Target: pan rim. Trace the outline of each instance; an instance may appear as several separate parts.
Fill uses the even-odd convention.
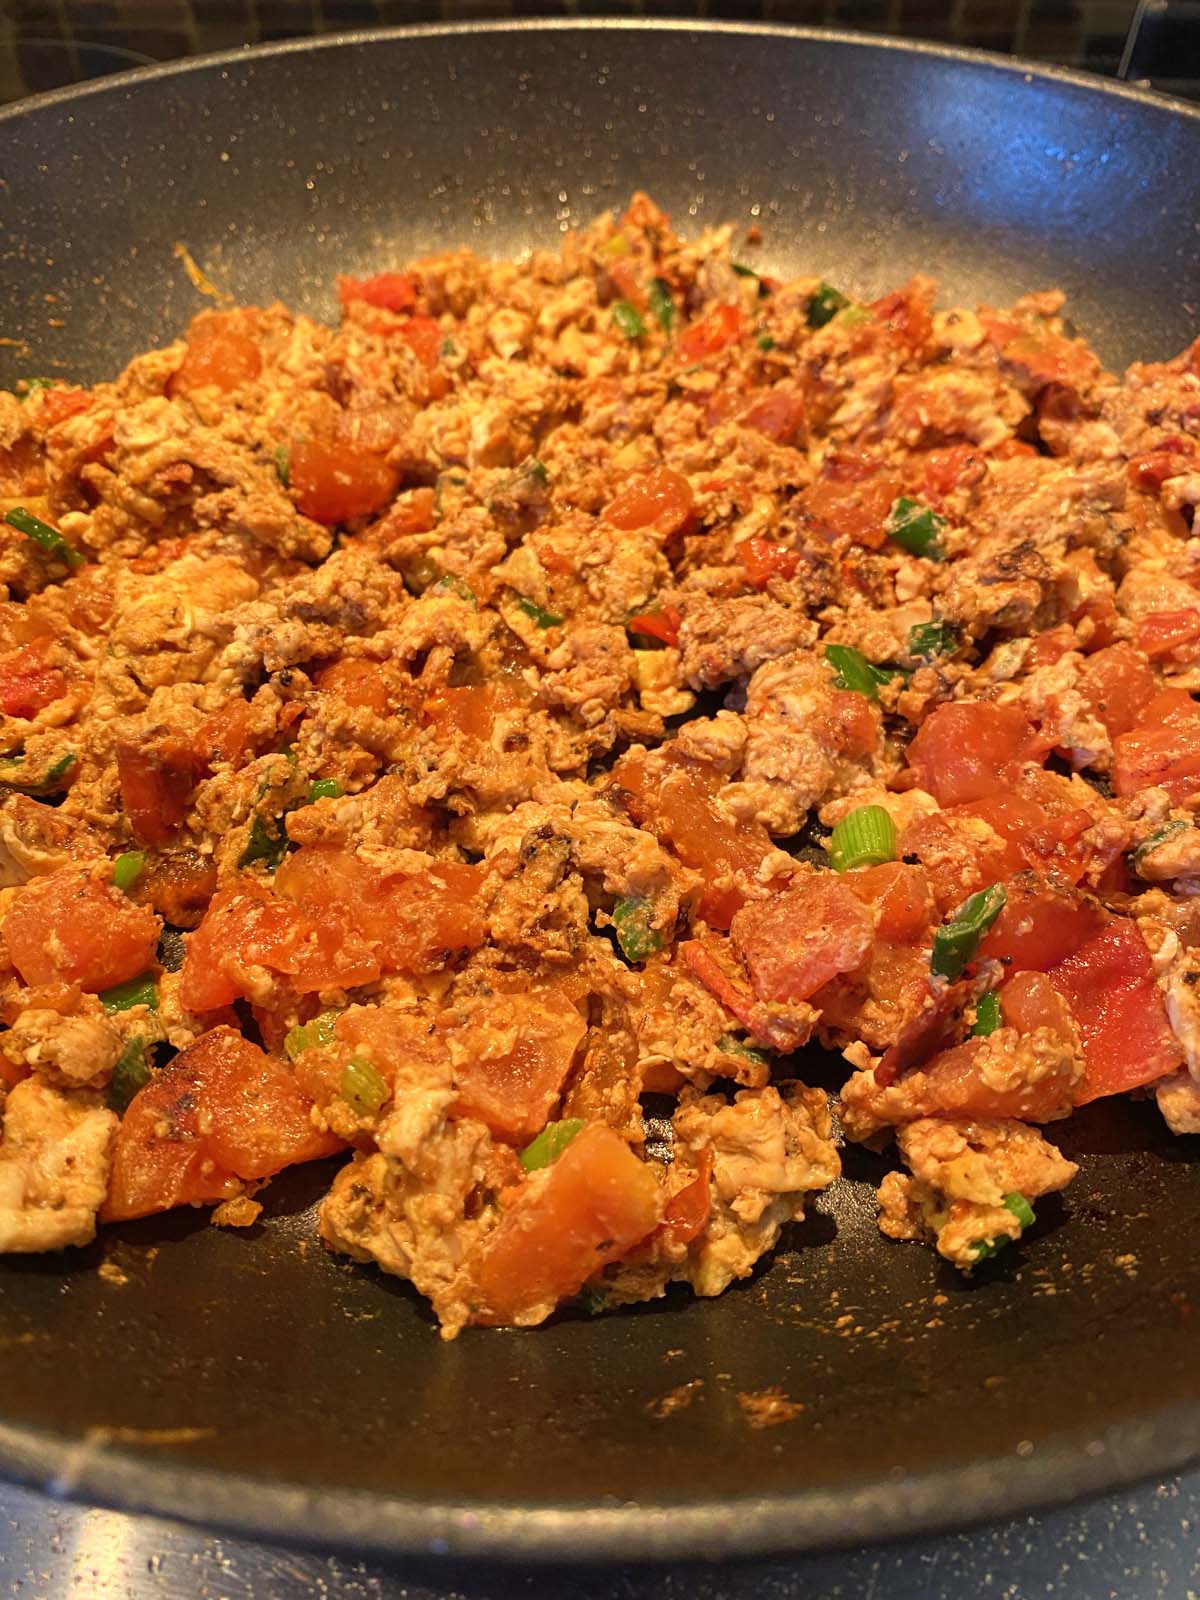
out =
[[[261,1477],[182,1463],[72,1435],[0,1421],[0,1475],[67,1499],[227,1529],[242,1536],[397,1556],[548,1563],[767,1557],[938,1532],[1064,1503],[1200,1462],[1200,1402],[1093,1429],[1056,1434],[1035,1451],[895,1478],[867,1478],[845,1490],[812,1489],[707,1501],[520,1505],[512,1502],[432,1502],[367,1490],[304,1488]],[[183,58],[28,97],[0,111],[0,133],[17,135],[28,118],[192,73],[235,69],[295,53],[415,40],[544,32],[584,36],[613,33],[708,34],[829,44],[857,51],[885,51],[1008,73],[1025,82],[1068,87],[1200,124],[1200,105],[1097,75],[985,51],[843,30],[681,19],[564,18],[429,24],[349,31]]]

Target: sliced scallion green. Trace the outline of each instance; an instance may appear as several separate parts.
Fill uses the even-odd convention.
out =
[[[432,595],[443,594],[452,595],[477,609],[478,601],[474,592],[461,578],[454,574],[444,574],[426,591]]]
[[[274,452],[274,463],[277,476],[281,485],[285,488],[290,488],[291,480],[291,473],[290,452],[286,446],[280,445]]]
[[[650,310],[664,331],[669,333],[673,325],[676,314],[675,307],[667,284],[662,278],[654,278],[648,293],[648,301]]]
[[[1139,869],[1146,856],[1172,836],[1193,825],[1181,819],[1174,819],[1163,825],[1149,835],[1134,848],[1129,857],[1130,864],[1135,872]]]
[[[755,340],[758,348],[765,352],[775,348],[776,342],[770,334],[766,333],[760,333]]]
[[[158,995],[156,979],[152,973],[148,972],[101,992],[99,998],[106,1012],[113,1014],[143,1006],[156,1012],[158,1008]]]
[[[338,780],[330,778],[321,778],[313,781],[309,789],[308,800],[310,804],[325,798],[340,798],[343,794],[343,788]]]
[[[931,963],[932,974],[954,981],[961,977],[966,966],[974,957],[984,936],[996,920],[1006,903],[1006,891],[1002,885],[996,884],[969,897],[952,917],[937,930],[934,936]]]
[[[87,558],[66,540],[59,531],[22,507],[14,507],[4,514],[4,521],[35,543],[45,551],[73,567],[83,566]]]
[[[272,871],[278,867],[287,851],[289,841],[285,831],[281,828],[274,833],[260,814],[255,814],[246,846],[238,860],[239,868],[261,861]]]
[[[113,1069],[107,1095],[107,1102],[111,1110],[123,1114],[138,1091],[150,1081],[152,1074],[145,1052],[144,1041],[140,1038],[134,1038],[128,1043]]]
[[[823,327],[841,310],[850,304],[848,298],[835,288],[823,281],[808,301],[806,309],[806,319],[809,327],[814,330]]]
[[[985,1037],[995,1032],[1002,1024],[1002,1015],[999,995],[997,991],[990,991],[977,1002],[975,1020],[971,1030],[971,1035],[977,1037]]]
[[[619,944],[627,959],[633,962],[642,962],[663,948],[663,933],[651,925],[652,908],[647,900],[640,898],[624,898],[615,903],[612,916]]]
[[[1016,1192],[1003,1195],[1002,1204],[1014,1215],[1023,1230],[1033,1225],[1036,1219],[1034,1210],[1024,1195]]]
[[[946,520],[926,506],[908,497],[899,497],[893,504],[885,526],[888,537],[912,554],[936,561],[944,560],[944,553],[939,543],[939,536],[946,526]]]
[[[958,630],[950,623],[942,621],[932,621],[927,623],[917,624],[910,628],[908,639],[908,651],[911,656],[928,658],[951,654],[958,648],[959,640]]]
[[[724,1053],[751,1062],[756,1065],[764,1067],[769,1066],[769,1058],[764,1052],[747,1044],[731,1035],[725,1034],[718,1040],[718,1048]]]
[[[145,869],[148,859],[145,852],[138,850],[121,853],[115,860],[113,867],[113,881],[116,887],[124,892],[129,891]]]
[[[517,605],[520,610],[534,621],[539,628],[547,629],[551,627],[561,626],[565,620],[563,616],[542,606],[533,600],[523,596],[517,596]]]
[[[341,1097],[362,1115],[373,1115],[379,1111],[388,1098],[390,1093],[387,1083],[372,1064],[364,1058],[356,1056],[349,1061],[343,1071],[340,1086]]]
[[[896,851],[896,828],[890,815],[882,806],[873,805],[856,808],[835,824],[830,840],[830,863],[834,870],[841,872],[880,864],[894,860]]]
[[[307,1049],[327,1046],[335,1041],[335,1026],[340,1013],[331,1010],[318,1014],[306,1023],[292,1027],[285,1036],[284,1049],[290,1060],[294,1060]]]
[[[852,647],[838,644],[829,644],[825,651],[826,659],[834,670],[836,687],[861,693],[873,701],[878,701],[878,685],[888,681],[893,674],[879,669],[872,665],[862,653]]]
[[[585,1126],[584,1119],[572,1118],[548,1124],[519,1154],[519,1158],[526,1171],[532,1172],[549,1166],[554,1163]]]
[[[640,313],[628,300],[618,300],[611,305],[613,320],[619,330],[628,340],[635,341],[641,339],[645,333],[645,323]]]
[[[41,376],[36,376],[23,380],[23,389],[17,393],[18,400],[23,401],[38,390],[47,390],[53,388],[56,380]]]

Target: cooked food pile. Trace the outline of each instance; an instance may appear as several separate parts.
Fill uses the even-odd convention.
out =
[[[1076,1169],[1039,1130],[1101,1095],[1151,1093],[1176,1132],[1200,1132],[1200,542],[1200,349],[1114,377],[1062,323],[1059,293],[1028,294],[1010,308],[937,311],[927,278],[866,305],[813,277],[778,283],[758,266],[760,239],[718,227],[685,244],[647,196],[517,264],[451,251],[363,281],[343,277],[336,330],[276,306],[201,311],[185,336],[90,390],[35,378],[0,396],[0,964],[2,968],[0,1250],[43,1251],[89,1242],[97,1224],[211,1204],[218,1224],[253,1224],[259,1189],[282,1168],[349,1150],[320,1209],[326,1244],[414,1282],[451,1338],[466,1324],[535,1324],[576,1295],[594,1309],[653,1298],[679,1280],[708,1297],[744,1275],[840,1171],[827,1093],[798,1082],[793,1054],[812,1040],[845,1057],[840,1129],[897,1157],[878,1194],[883,1233],[927,1242],[964,1270],[1013,1244]]]

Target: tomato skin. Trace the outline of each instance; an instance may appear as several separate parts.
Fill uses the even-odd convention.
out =
[[[676,1192],[666,1203],[663,1213],[663,1220],[653,1237],[662,1239],[669,1250],[674,1252],[685,1248],[702,1233],[708,1222],[711,1211],[711,1179],[714,1166],[714,1153],[711,1145],[705,1145],[698,1158],[696,1178]]]
[[[654,637],[671,647],[677,647],[679,640],[679,632],[682,622],[682,615],[674,605],[666,605],[652,612],[642,613],[630,618],[626,625],[628,632]]]
[[[882,723],[879,711],[866,696],[856,691],[834,689],[830,694],[827,712],[816,714],[813,720],[819,730],[821,739],[830,752],[858,760],[878,749]]]
[[[376,308],[398,313],[409,310],[416,303],[416,286],[413,280],[405,274],[384,272],[363,280],[340,274],[337,279],[337,295],[344,309],[356,302],[362,302]]]
[[[0,654],[0,707],[7,716],[32,718],[65,695],[68,689],[66,677],[60,669],[47,665],[47,655],[54,641],[44,637]]]
[[[290,458],[291,493],[297,508],[306,516],[327,526],[349,521],[378,512],[392,498],[399,483],[399,474],[378,455],[347,445],[329,444],[313,439],[298,440],[292,447]]]
[[[750,1030],[754,1032],[755,1004],[754,995],[731,980],[720,964],[700,940],[694,938],[679,945],[679,959],[724,1007]]]
[[[1154,981],[1150,955],[1135,923],[1126,918],[1111,917],[1087,940],[1048,973],[1050,981],[1067,1002],[1082,1042],[1087,1075],[1075,1095],[1077,1104],[1142,1086],[1175,1070],[1183,1062],[1182,1050],[1168,1023],[1163,997]]]
[[[144,878],[138,882],[139,898],[143,894],[160,916],[174,927],[188,929],[198,926],[216,889],[217,875],[215,864],[200,852],[188,849],[159,856],[151,861]]]
[[[592,1123],[583,1129],[538,1181],[537,1175],[516,1188],[499,1224],[485,1237],[472,1267],[478,1323],[504,1324],[538,1316],[578,1290],[605,1265],[624,1256],[651,1233],[663,1217],[662,1194],[650,1170],[635,1157],[618,1134],[604,1124]]]
[[[744,317],[740,306],[725,304],[716,307],[700,320],[693,323],[682,332],[677,343],[678,354],[685,364],[707,359],[741,340],[744,328]]]
[[[764,1001],[805,1001],[834,977],[857,968],[867,956],[874,934],[873,918],[856,895],[833,875],[821,873],[810,876],[777,896],[745,906],[731,920],[731,941],[745,960],[757,996]]]
[[[318,688],[335,696],[348,705],[372,710],[379,715],[386,715],[390,708],[390,698],[386,681],[378,663],[359,658],[347,657],[324,666],[315,674],[314,681]]]
[[[786,579],[795,575],[800,563],[800,552],[773,540],[753,536],[736,547],[735,553],[745,569],[747,580],[755,589],[764,590],[772,579],[778,577]]]
[[[176,833],[186,817],[196,784],[203,770],[193,740],[180,737],[167,737],[150,744],[120,741],[116,749],[116,763],[123,811],[138,842],[153,847],[164,845]]]
[[[694,497],[688,480],[679,472],[661,465],[632,477],[602,513],[603,520],[623,531],[646,530],[665,541],[680,533],[690,524],[694,513]]]
[[[108,882],[100,881],[85,869],[68,868],[31,881],[13,897],[3,923],[3,937],[14,966],[26,984],[73,983],[90,992],[100,992],[141,974],[154,965],[161,920],[145,907],[137,904]]]
[[[1010,972],[1027,971],[1046,972],[1074,952],[1095,934],[1104,921],[1105,913],[1084,902],[1068,890],[1031,876],[1014,879],[1007,887],[1007,902],[979,948],[980,957],[1002,960]]]
[[[271,1176],[286,1166],[321,1158],[343,1148],[340,1140],[315,1128],[310,1119],[311,1101],[302,1093],[287,1067],[226,1026],[207,1032],[179,1054],[134,1096],[123,1117],[115,1142],[108,1198],[99,1215],[103,1221],[119,1221],[160,1212],[180,1205],[215,1202],[241,1192],[243,1184]]]
[[[908,749],[908,759],[920,785],[945,807],[963,804],[1014,787],[1033,741],[1033,729],[1018,708],[982,702],[950,702],[937,707],[924,721]]]
[[[437,523],[436,492],[431,488],[420,488],[406,492],[398,497],[381,520],[368,531],[372,543],[384,543],[410,534],[431,531]]]
[[[885,525],[894,500],[903,493],[902,480],[894,473],[864,478],[825,477],[800,493],[799,500],[804,509],[833,537],[844,537],[865,548],[881,549],[888,541]]]
[[[258,377],[262,369],[262,353],[248,329],[247,319],[243,313],[204,312],[194,319],[188,331],[184,360],[169,381],[168,392],[185,394],[209,385],[228,392]]]
[[[1112,738],[1130,731],[1155,695],[1156,689],[1154,674],[1139,652],[1126,642],[1120,642],[1102,649],[1087,657],[1080,668],[1079,689]],[[1200,625],[1200,612],[1193,614]]]
[[[1114,740],[1113,787],[1117,796],[1124,797],[1146,787],[1161,786],[1175,803],[1180,803],[1200,788],[1200,707],[1185,690],[1167,689],[1159,692],[1146,706],[1136,727]]]

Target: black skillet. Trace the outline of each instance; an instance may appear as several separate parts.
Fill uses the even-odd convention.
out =
[[[920,1248],[886,1243],[874,1228],[875,1157],[848,1150],[847,1177],[754,1279],[714,1303],[680,1297],[614,1317],[563,1316],[537,1333],[472,1331],[444,1346],[407,1287],[326,1255],[314,1240],[310,1207],[330,1167],[295,1172],[269,1190],[266,1221],[249,1236],[216,1230],[192,1213],[122,1227],[81,1253],[0,1264],[0,1464],[10,1475],[87,1497],[283,1537],[396,1551],[530,1558],[719,1555],[808,1547],[957,1524],[1166,1471],[1200,1455],[1200,1185],[1195,1142],[1169,1140],[1151,1106],[1098,1104],[1055,1133],[1084,1169],[1063,1203],[1048,1202],[1028,1239],[965,1282]],[[760,258],[779,271],[817,271],[854,292],[879,293],[921,268],[940,276],[946,299],[994,301],[1056,283],[1109,365],[1175,352],[1200,328],[1200,112],[1111,85],[960,52],[769,29],[577,24],[404,32],[306,42],[133,75],[0,114],[0,337],[0,383],[34,372],[100,379],[138,350],[169,339],[201,304],[171,248],[184,242],[211,277],[239,298],[333,314],[332,278],[459,242],[507,256],[647,187],[687,231],[724,218],[765,230]],[[789,1419],[758,1429],[746,1398],[779,1390]]]

